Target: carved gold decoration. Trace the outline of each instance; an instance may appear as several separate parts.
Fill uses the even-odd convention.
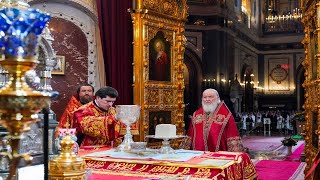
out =
[[[149,117],[150,112],[165,111],[171,113],[171,123],[177,125],[177,134],[183,134],[184,130],[183,111],[184,113],[183,94],[184,87],[183,70],[183,61],[186,42],[186,38],[184,37],[185,25],[187,14],[187,7],[186,0],[133,0],[133,7],[130,12],[133,21],[134,47],[134,104],[138,104],[141,106],[140,127],[140,135],[139,140],[142,141],[149,132]],[[159,37],[160,32],[165,47],[166,47],[165,51],[170,62],[170,68],[162,73],[170,73],[170,80],[155,80],[149,77],[152,72],[150,69],[152,67],[150,57],[155,54],[152,52]],[[155,44],[150,44],[152,42]]]
[[[159,95],[159,90],[156,89],[152,89],[146,92],[147,97],[146,95],[146,103],[148,102],[149,104],[153,104],[155,105],[159,103],[159,97],[158,99]]]
[[[172,91],[174,90],[163,90],[162,93],[162,98],[161,98],[163,103],[166,104],[174,104],[175,100],[176,97],[174,92]]]
[[[76,155],[72,150],[72,148],[75,142],[72,140],[70,135],[67,135],[60,143],[61,147],[61,151],[60,155],[49,162],[49,180],[84,180],[85,178],[86,171],[85,166],[85,161],[81,158],[76,156]]]
[[[173,18],[178,18],[185,19],[187,16],[187,9],[186,0],[140,0],[143,1],[143,9],[147,9],[158,13],[164,15],[170,16]],[[139,0],[135,1],[138,2],[139,2]]]
[[[319,1],[305,0],[300,1],[302,5],[303,17],[302,22],[305,28],[304,31],[304,38],[302,42],[304,45],[305,51],[305,58],[302,64],[306,70],[305,75],[306,79],[302,86],[305,88],[305,103],[304,105],[306,122],[305,127],[303,134],[305,139],[305,147],[306,161],[307,165],[305,171],[306,174],[311,167],[314,159],[316,155],[320,150],[320,109],[320,102],[319,98],[320,94],[320,48],[319,44],[320,40],[320,19],[320,5]],[[307,179],[312,179],[312,177],[308,177]]]

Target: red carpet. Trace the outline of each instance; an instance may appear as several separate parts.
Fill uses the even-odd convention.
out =
[[[300,145],[291,155],[284,159],[287,161],[299,161],[300,159],[301,154],[304,152],[304,143]]]
[[[291,180],[289,179],[296,180],[303,180],[303,177],[301,177],[301,173],[303,174],[304,169],[305,167],[305,163],[301,162],[278,161],[270,160],[261,160],[255,165],[258,175],[258,179],[261,180],[270,180],[274,179],[281,180]]]

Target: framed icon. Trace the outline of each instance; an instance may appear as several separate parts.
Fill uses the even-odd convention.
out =
[[[65,56],[63,56],[57,55],[56,58],[56,64],[53,68],[51,74],[56,75],[64,75],[65,73]]]
[[[171,53],[171,46],[169,42],[165,40],[164,33],[160,31],[155,35],[155,37],[149,41],[149,68],[150,66],[149,73],[149,80],[154,81],[171,81],[171,59],[170,61]]]

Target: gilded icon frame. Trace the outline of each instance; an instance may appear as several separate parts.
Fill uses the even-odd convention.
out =
[[[146,135],[150,135],[150,124],[149,116],[153,116],[153,113],[166,112],[170,112],[170,123],[177,126],[177,134],[180,135],[184,133],[184,127],[183,114],[184,110],[183,97],[184,86],[183,73],[183,60],[186,43],[186,39],[184,35],[184,27],[187,20],[187,5],[186,0],[176,1],[164,0],[160,3],[153,4],[153,1],[147,0],[139,1],[135,0],[133,8],[130,10],[133,24],[133,36],[134,58],[133,62],[134,76],[134,80],[133,84],[134,90],[134,104],[141,105],[141,114],[139,123],[140,125],[139,130],[140,134],[137,140],[144,141]],[[167,65],[156,70],[154,63],[156,59],[161,59]],[[157,77],[158,73],[154,73],[159,71],[159,77]]]

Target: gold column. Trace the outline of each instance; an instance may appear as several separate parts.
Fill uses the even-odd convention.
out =
[[[133,7],[130,11],[133,24],[133,39],[134,56],[133,60],[134,78],[134,103],[141,105],[140,128],[140,141],[143,141],[145,136],[149,134],[150,124],[152,122],[151,118],[155,116],[155,114],[162,115],[167,113],[170,119],[170,123],[177,125],[177,134],[183,134],[184,130],[183,112],[184,112],[183,92],[184,88],[183,69],[183,62],[186,40],[184,33],[187,14],[187,7],[186,0],[177,1],[165,0],[133,0]],[[151,74],[156,72],[152,72],[152,64],[154,61],[153,57],[155,52],[154,49],[159,39],[165,45],[165,52],[168,56],[169,68],[161,73],[170,74],[170,78],[162,80],[156,79],[152,79]]]
[[[305,128],[303,133],[305,141],[305,147],[306,161],[307,165],[305,170],[305,174],[309,171],[312,166],[316,156],[320,151],[320,103],[319,99],[320,93],[320,34],[320,5],[319,1],[305,0],[301,0],[302,9],[303,15],[302,22],[305,28],[304,31],[304,38],[302,42],[304,44],[305,52],[305,58],[302,65],[306,68],[305,77],[305,81],[303,85],[305,89],[305,104],[304,104],[306,124],[305,123]],[[306,178],[310,180],[313,179],[312,175]]]

